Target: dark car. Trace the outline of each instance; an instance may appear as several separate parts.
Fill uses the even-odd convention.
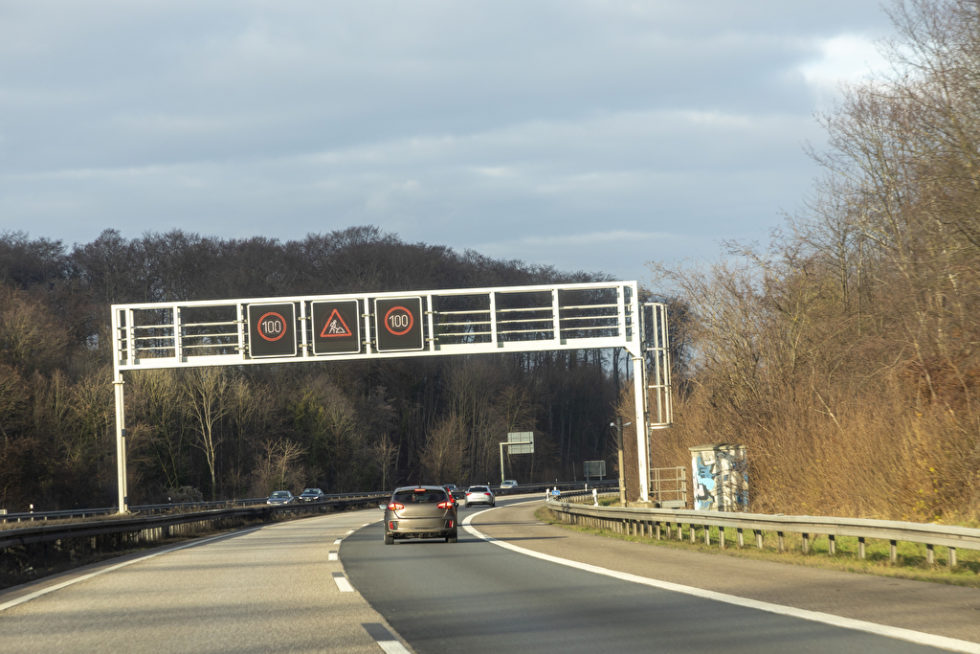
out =
[[[395,489],[385,509],[384,522],[384,544],[393,544],[395,539],[424,538],[445,538],[446,542],[453,543],[457,542],[457,503],[449,492],[442,486],[408,486]]]
[[[325,499],[326,495],[320,488],[305,488],[298,497],[299,500],[305,502],[316,502]]]
[[[272,505],[290,504],[295,501],[295,497],[289,490],[278,490],[272,492],[267,499],[267,504]]]
[[[457,487],[455,484],[450,483],[448,484],[444,484],[443,486],[454,500],[458,501],[465,497],[465,493],[462,489]]]

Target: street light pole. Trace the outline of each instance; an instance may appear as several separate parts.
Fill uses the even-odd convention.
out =
[[[610,423],[610,427],[616,428],[617,438],[619,481],[620,504],[625,507],[626,505],[624,475],[624,458],[623,445],[622,430],[624,426],[629,426],[633,422],[622,423],[622,419],[617,415],[616,422]]]
[[[501,484],[503,483],[505,475],[504,466],[504,446],[509,444],[505,441],[499,443],[500,449],[500,476]]]

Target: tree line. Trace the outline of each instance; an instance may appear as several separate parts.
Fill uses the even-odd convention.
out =
[[[330,492],[390,488],[400,483],[489,482],[499,477],[499,445],[509,431],[535,431],[536,454],[507,457],[507,473],[524,480],[581,477],[581,461],[609,456],[608,425],[617,394],[609,351],[577,351],[251,366],[140,371],[126,375],[128,491],[131,505],[201,498],[260,497],[275,489],[319,486]],[[286,243],[264,238],[222,240],[176,231],[129,240],[108,229],[92,242],[72,246],[15,232],[0,235],[0,506],[12,510],[115,504],[115,433],[109,305],[116,303],[198,300],[600,281],[601,276],[490,259],[476,253],[405,242],[374,227],[355,227]]]
[[[819,118],[829,137],[828,150],[810,153],[825,170],[799,212],[788,217],[766,248],[732,243],[719,263],[677,269],[653,263],[651,286],[669,290],[675,425],[651,436],[651,463],[655,467],[690,466],[690,446],[734,442],[748,447],[751,509],[758,511],[976,523],[980,518],[980,82],[980,6],[973,0],[894,0],[888,10],[896,35],[882,47],[891,71],[844,89],[839,106]],[[130,391],[130,496],[134,504],[180,493],[224,497],[313,484],[340,491],[420,481],[486,482],[499,474],[498,443],[508,431],[536,431],[534,457],[512,457],[513,475],[523,479],[575,478],[583,460],[604,458],[613,472],[617,461],[612,423],[617,411],[624,424],[633,421],[632,393],[622,391],[617,352],[584,351],[362,362],[252,367],[248,370],[161,371],[134,376]],[[226,241],[173,232],[127,241],[111,230],[69,251],[59,242],[6,233],[0,245],[0,506],[112,504],[115,483],[108,313],[110,303],[602,281],[600,274],[568,273],[422,244],[408,244],[369,226],[284,243],[262,238]],[[623,434],[627,451],[636,440],[628,425]]]
[[[677,396],[677,425],[654,444],[654,457],[682,461],[690,445],[713,441],[740,442],[749,448],[752,508],[763,511],[973,522],[980,516],[980,150],[980,6],[974,0],[914,0],[893,2],[888,11],[896,32],[882,47],[891,71],[845,89],[840,105],[820,118],[830,138],[827,152],[812,152],[825,171],[799,215],[789,217],[768,249],[731,244],[726,262],[698,269],[657,269],[659,283],[675,284],[694,316],[689,334],[698,355],[689,381]]]

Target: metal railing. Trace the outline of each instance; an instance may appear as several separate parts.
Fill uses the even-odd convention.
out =
[[[711,528],[716,528],[719,548],[726,548],[726,530],[733,530],[737,548],[745,547],[744,533],[751,530],[757,548],[762,549],[764,533],[776,533],[779,552],[785,551],[785,533],[800,534],[803,553],[810,553],[813,539],[819,536],[827,537],[829,554],[836,554],[838,537],[853,537],[858,539],[858,557],[866,559],[866,542],[870,539],[888,541],[890,562],[897,562],[897,543],[902,542],[925,544],[927,564],[935,564],[935,546],[948,548],[948,564],[951,569],[957,565],[957,549],[980,550],[980,529],[955,526],[881,520],[814,516],[797,516],[711,511],[598,506],[589,505],[591,495],[563,493],[559,499],[549,498],[547,505],[563,522],[610,530],[623,534],[682,540],[686,537],[694,544],[701,537],[707,545],[711,545]]]
[[[181,502],[173,502],[133,506],[129,507],[131,514],[141,516],[192,512],[226,508],[236,508],[261,505],[266,503],[267,497],[209,501]],[[83,508],[47,511],[34,511],[10,513],[0,513],[0,529],[10,523],[33,522],[53,522],[61,520],[82,519],[117,514],[118,507],[104,507],[100,508]],[[372,498],[385,495],[386,491],[325,494],[323,501],[335,501],[356,500],[367,497]]]

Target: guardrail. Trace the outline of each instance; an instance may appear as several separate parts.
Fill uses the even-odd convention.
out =
[[[802,535],[802,549],[805,554],[810,552],[813,537],[821,536],[828,537],[830,554],[836,554],[836,538],[845,536],[858,538],[858,558],[866,559],[866,540],[873,539],[890,541],[890,562],[897,562],[897,542],[926,544],[928,565],[935,564],[935,545],[948,548],[948,566],[953,569],[957,564],[957,548],[980,550],[980,529],[952,526],[894,521],[813,516],[796,516],[693,510],[590,506],[591,494],[582,493],[564,494],[559,498],[548,498],[547,505],[563,522],[607,529],[624,534],[683,540],[685,526],[690,543],[696,543],[700,532],[705,544],[711,545],[711,528],[717,528],[719,548],[726,548],[726,530],[733,530],[738,548],[744,547],[744,531],[753,531],[756,547],[762,550],[764,533],[777,533],[779,552],[785,551],[785,533],[793,533]]]
[[[267,499],[266,497],[242,499],[172,503],[166,503],[132,506],[128,507],[131,515],[151,515],[181,513],[206,510],[264,505]],[[47,511],[35,511],[11,513],[0,513],[0,529],[4,524],[12,523],[79,519],[102,516],[116,515],[118,510],[115,506],[101,508],[83,508]],[[373,498],[386,495],[386,490],[365,492],[325,494],[324,501],[354,501],[367,497]]]

